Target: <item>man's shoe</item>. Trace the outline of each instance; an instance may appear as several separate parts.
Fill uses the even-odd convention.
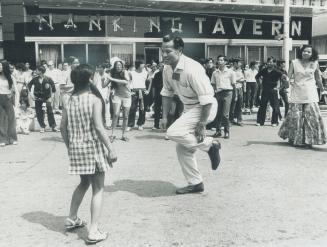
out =
[[[51,131],[55,132],[59,132],[61,131],[57,128],[55,127],[51,129],[53,130]]]
[[[182,194],[195,193],[199,193],[204,191],[204,186],[202,182],[200,183],[195,185],[191,185],[181,188],[180,188],[176,190],[176,194]]]
[[[221,147],[221,145],[218,141],[216,144],[214,141],[208,152],[209,157],[211,162],[212,170],[216,170],[218,167],[220,163],[220,155],[219,151]]]
[[[40,131],[40,133],[44,133],[45,132],[45,128],[41,128]]]
[[[243,123],[242,122],[238,122],[235,124],[241,127],[243,127]]]
[[[222,132],[221,131],[217,131],[213,136],[214,138],[221,137],[222,136]]]
[[[230,137],[230,136],[229,132],[225,132],[224,138],[227,139],[231,138]]]
[[[131,131],[131,127],[127,127],[125,131],[127,132]]]

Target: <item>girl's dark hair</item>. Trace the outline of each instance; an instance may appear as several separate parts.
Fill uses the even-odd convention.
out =
[[[74,89],[73,94],[75,94],[81,91],[86,89],[90,90],[92,94],[93,94],[101,100],[102,106],[102,116],[104,124],[105,122],[105,103],[101,95],[101,94],[95,85],[89,82],[91,78],[94,74],[94,70],[90,65],[86,64],[82,64],[78,66],[71,72],[71,80],[74,85]]]
[[[28,108],[30,106],[29,101],[29,92],[27,87],[28,86],[24,84],[20,93],[19,103],[21,104],[25,103]]]
[[[303,51],[307,48],[311,48],[312,50],[312,54],[310,60],[311,61],[317,61],[319,57],[318,53],[316,49],[314,49],[312,45],[303,45],[299,50],[298,48],[297,57],[300,59],[302,59],[302,55]]]
[[[119,77],[123,77],[124,75],[124,65],[122,61],[116,61],[114,64],[114,65],[111,71],[113,77],[114,77],[118,75]],[[122,71],[118,72],[116,69],[116,67],[119,62],[122,66]]]
[[[2,74],[4,75],[8,82],[10,90],[11,88],[12,90],[13,82],[11,75],[9,64],[7,61],[3,61],[1,62],[2,66]]]

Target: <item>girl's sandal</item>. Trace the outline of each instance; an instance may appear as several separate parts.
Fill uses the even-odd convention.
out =
[[[86,243],[89,244],[95,244],[102,241],[106,240],[108,237],[108,233],[106,232],[103,233],[99,230],[93,234],[89,234],[86,240]]]
[[[77,217],[75,220],[73,220],[69,218],[66,219],[66,221],[65,226],[66,230],[72,230],[77,228],[86,226],[87,224],[87,222],[82,220],[81,219]]]
[[[116,137],[115,135],[111,135],[110,137],[109,135],[110,142],[113,143],[115,141]]]

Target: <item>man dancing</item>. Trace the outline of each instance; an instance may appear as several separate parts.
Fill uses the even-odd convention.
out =
[[[217,110],[217,102],[214,97],[214,92],[209,80],[202,65],[183,54],[184,43],[182,38],[171,35],[163,37],[162,51],[163,61],[166,64],[163,72],[163,88],[161,92],[163,104],[163,109],[162,128],[166,129],[167,123],[167,118],[174,93],[178,95],[184,105],[184,114],[178,119],[168,128],[167,133],[168,138],[177,143],[176,149],[179,162],[183,173],[189,185],[176,190],[176,194],[196,193],[205,191],[202,178],[197,166],[195,155],[196,150],[199,149],[208,152],[213,170],[217,169],[220,162],[220,156],[219,154],[220,144],[218,140],[211,137],[207,137],[205,128],[206,124],[214,120]]]

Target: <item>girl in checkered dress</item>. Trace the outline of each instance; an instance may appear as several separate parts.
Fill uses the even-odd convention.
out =
[[[91,79],[93,76],[93,69],[88,65],[80,65],[71,72],[71,79],[74,86],[74,91],[65,110],[64,108],[61,124],[61,132],[67,148],[70,161],[69,174],[80,175],[81,180],[73,194],[70,208],[70,212],[65,224],[67,230],[85,226],[86,222],[77,217],[77,212],[79,207],[86,192],[91,184],[92,188],[91,213],[91,222],[87,242],[94,243],[107,239],[107,233],[100,232],[98,228],[98,222],[101,212],[105,173],[117,158],[115,153],[106,134],[103,124],[104,112],[104,103],[99,92],[91,83]]]

